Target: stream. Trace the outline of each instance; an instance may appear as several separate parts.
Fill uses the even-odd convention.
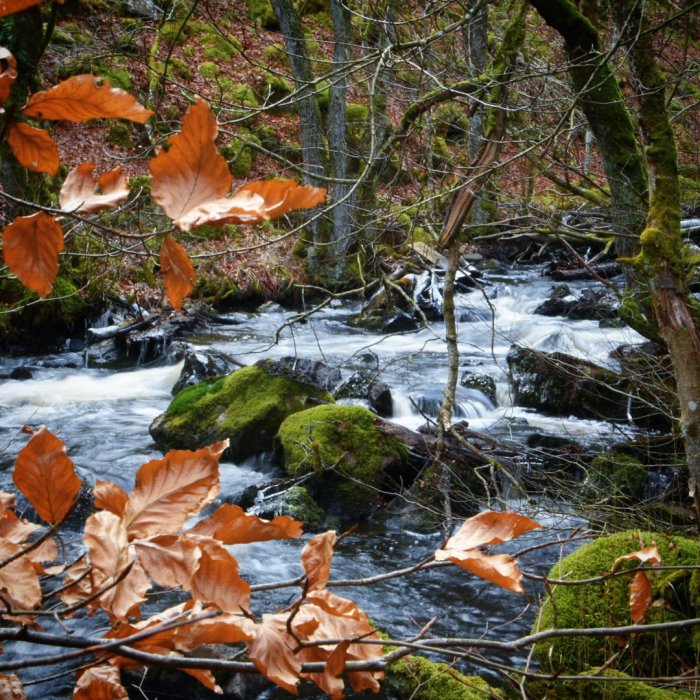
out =
[[[148,433],[149,422],[167,408],[182,365],[115,371],[86,367],[83,353],[65,353],[57,356],[0,358],[0,375],[20,366],[32,370],[32,379],[0,381],[0,489],[14,491],[10,467],[27,438],[20,433],[22,425],[45,425],[64,440],[81,478],[88,484],[103,478],[130,490],[136,469],[145,461],[160,457]],[[569,437],[587,445],[604,445],[618,436],[619,426],[590,420],[552,418],[511,404],[505,357],[513,343],[550,352],[557,350],[613,367],[610,352],[620,345],[643,340],[630,329],[601,328],[597,322],[533,315],[534,309],[548,296],[553,281],[541,276],[541,267],[526,267],[484,274],[482,287],[457,296],[461,368],[492,376],[497,386],[497,406],[477,390],[459,389],[457,417],[468,420],[471,429],[506,440],[521,441],[532,432]],[[321,360],[346,376],[361,367],[378,370],[379,377],[392,388],[395,421],[415,429],[425,421],[416,408],[435,414],[448,376],[443,323],[413,333],[381,334],[349,327],[345,321],[360,305],[338,303],[309,318],[305,323],[283,329],[276,344],[275,333],[295,312],[274,309],[245,316],[239,325],[217,326],[186,339],[195,349],[224,351],[246,365],[264,358],[291,356]],[[539,591],[526,583],[526,596],[517,596],[455,569],[439,569],[371,586],[336,589],[339,594],[354,599],[392,638],[413,637],[434,616],[431,634],[513,639],[530,631]],[[332,578],[340,579],[363,577],[416,563],[440,546],[444,532],[421,532],[403,517],[379,515],[339,544],[333,561]],[[253,584],[291,578],[300,574],[299,556],[303,540],[233,546],[232,552],[240,562],[242,576]],[[540,542],[560,539],[584,521],[561,504],[539,499],[529,502],[507,499],[506,506],[537,519],[545,528],[518,539],[504,550],[514,552]],[[273,465],[263,458],[241,464],[221,463],[221,500],[234,501],[247,487],[269,479]],[[67,698],[75,680],[69,675],[47,683],[37,682],[50,671],[39,668],[21,675],[36,682],[26,688],[32,698]],[[522,569],[544,574],[567,548],[562,545],[534,551],[521,559]],[[293,591],[285,589],[261,600],[259,611],[290,601]],[[29,648],[19,644],[5,650],[4,659],[33,653]],[[512,664],[525,664],[525,653],[508,658]],[[591,283],[571,282],[570,289],[576,293]],[[273,689],[258,697],[290,697]],[[311,691],[305,697],[324,697]],[[80,618],[80,624],[95,624]]]

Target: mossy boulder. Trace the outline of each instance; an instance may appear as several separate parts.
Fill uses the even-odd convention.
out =
[[[547,673],[580,673],[602,664],[617,654],[614,670],[644,677],[679,675],[695,665],[700,649],[700,635],[689,630],[678,630],[664,634],[642,634],[626,638],[627,646],[621,647],[618,638],[556,638],[543,641],[536,645],[535,654]],[[629,606],[629,576],[615,576],[602,582],[573,586],[552,584],[552,593],[542,605],[534,631],[541,631],[552,628],[592,628],[631,625]],[[573,581],[597,577],[610,572],[617,558],[653,544],[657,546],[664,566],[691,566],[700,564],[700,545],[695,541],[683,537],[636,531],[623,532],[596,540],[584,546],[555,565],[549,573],[549,579]],[[648,610],[645,621],[649,623],[669,622],[697,617],[700,612],[700,575],[698,571],[678,569],[648,573],[652,586],[652,599],[659,602]],[[623,562],[617,569],[621,571],[637,568],[635,562]]]
[[[381,504],[382,492],[393,479],[399,479],[407,458],[406,448],[400,441],[384,433],[377,427],[375,415],[363,407],[332,405],[321,405],[291,415],[281,424],[278,435],[279,448],[287,473],[294,477],[314,472],[315,477],[308,485],[310,493],[328,514],[346,520],[354,520],[368,516]]]
[[[541,700],[569,700],[573,698],[585,698],[589,700],[679,700],[683,698],[692,698],[694,694],[679,690],[655,687],[639,681],[632,680],[627,674],[611,669],[592,669],[580,675],[586,676],[580,680],[554,680],[550,682],[540,682],[528,684],[528,688],[532,693],[531,697],[543,698]],[[611,678],[621,679],[618,682],[610,682]],[[591,677],[600,675],[600,680]]]
[[[636,457],[620,452],[613,451],[599,455],[593,459],[587,471],[582,490],[583,499],[600,505],[617,506],[630,506],[640,501],[643,497],[647,482],[647,469]]]
[[[501,691],[492,687],[482,678],[464,675],[447,664],[434,662],[419,656],[408,656],[389,666],[384,685],[392,691],[398,700],[491,700],[504,697]]]
[[[270,360],[234,371],[229,375],[186,387],[175,396],[167,410],[153,421],[149,430],[158,447],[164,451],[171,449],[194,449],[227,438],[231,441],[226,456],[232,459],[242,459],[251,455],[272,450],[274,436],[285,418],[316,403],[333,401],[332,397],[321,388],[297,378],[294,372]]]

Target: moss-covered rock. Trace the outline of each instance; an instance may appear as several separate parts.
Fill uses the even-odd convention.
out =
[[[382,497],[380,490],[386,486],[389,476],[401,470],[406,458],[406,449],[401,442],[381,432],[375,422],[377,417],[365,408],[354,406],[322,405],[289,416],[280,426],[278,437],[286,471],[293,477],[313,472],[317,475],[308,488],[316,500],[329,514],[349,520],[365,517],[377,508]]]
[[[598,504],[603,504],[615,506],[628,506],[642,499],[647,482],[647,469],[637,458],[631,455],[613,451],[599,455],[591,462],[587,472],[582,491],[584,498]]]
[[[584,674],[588,677],[579,681],[569,680],[565,681],[555,680],[549,683],[528,684],[528,688],[532,693],[531,697],[543,698],[541,700],[569,700],[573,698],[585,698],[589,700],[679,700],[683,698],[692,698],[693,694],[678,690],[654,687],[639,681],[632,681],[627,674],[611,669],[592,669]],[[618,678],[620,682],[612,682],[603,679]],[[602,676],[601,680],[591,679],[591,675]]]
[[[160,449],[195,449],[226,438],[230,439],[230,447],[226,454],[229,458],[241,459],[254,454],[271,450],[273,439],[282,421],[293,413],[304,410],[315,403],[333,401],[332,397],[319,387],[297,380],[293,372],[272,361],[264,361],[255,365],[238,370],[226,376],[185,388],[174,397],[168,409],[154,420],[149,429],[153,438]]]
[[[389,667],[384,684],[395,693],[398,700],[492,700],[504,697],[501,691],[492,687],[481,677],[465,676],[446,664],[433,662],[420,656],[406,656]]]
[[[326,514],[311,496],[305,486],[301,485],[297,485],[292,487],[285,492],[282,498],[282,503],[278,514],[287,514],[304,523],[304,527],[305,531],[322,531],[326,526]]]
[[[625,638],[629,645],[621,647],[617,638],[561,638],[546,640],[536,646],[536,656],[547,672],[579,673],[600,665],[617,654],[614,669],[635,676],[674,676],[695,665],[700,649],[700,635],[687,630],[678,630],[664,634],[646,634]],[[535,625],[536,632],[552,628],[591,628],[626,625],[630,624],[628,576],[617,576],[601,582],[575,586],[553,585],[553,594],[545,600]],[[657,546],[664,566],[698,565],[700,561],[700,544],[690,539],[649,532],[627,531],[591,542],[556,564],[548,574],[551,579],[573,581],[600,576],[610,571],[617,558],[653,544]],[[660,602],[649,609],[645,620],[650,623],[666,622],[697,617],[700,612],[700,576],[697,571],[679,570],[649,573],[653,591],[653,600]],[[618,570],[634,569],[637,564],[623,561]]]

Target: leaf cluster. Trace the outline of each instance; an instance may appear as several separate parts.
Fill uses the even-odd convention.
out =
[[[120,680],[120,670],[148,663],[170,662],[215,692],[221,692],[210,668],[190,664],[185,656],[207,644],[242,644],[253,667],[271,681],[295,694],[300,679],[311,680],[333,698],[343,698],[346,677],[354,691],[379,690],[386,660],[381,640],[364,612],[352,601],[328,590],[337,535],[331,530],[312,537],[301,551],[300,595],[287,609],[254,616],[251,611],[252,586],[240,575],[238,562],[229,549],[231,545],[301,537],[303,525],[286,514],[266,521],[232,504],[222,504],[191,527],[187,523],[215,500],[219,492],[218,461],[228,444],[225,440],[195,451],[175,450],[140,467],[130,494],[112,482],[97,480],[94,489],[94,512],[86,518],[83,531],[83,554],[70,563],[55,541],[80,492],[81,483],[63,442],[45,427],[35,430],[17,458],[13,481],[48,529],[16,516],[14,494],[0,492],[0,616],[7,622],[35,629],[46,616],[64,620],[81,611],[108,617],[108,631],[89,648],[96,662],[79,675],[74,697],[95,697],[107,687],[112,697],[127,697]],[[511,591],[522,592],[521,573],[513,556],[484,554],[480,547],[505,541],[541,526],[520,514],[486,512],[470,518],[435,554],[433,561],[447,560]],[[154,586],[181,592],[181,603],[141,620],[141,608]],[[23,696],[17,677],[0,675],[0,687],[20,687],[14,698]],[[0,628],[0,638],[13,639],[11,627]]]

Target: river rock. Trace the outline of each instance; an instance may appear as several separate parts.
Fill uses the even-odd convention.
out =
[[[407,451],[402,442],[377,428],[375,415],[363,407],[332,405],[322,405],[290,415],[280,426],[278,436],[278,451],[284,462],[285,469],[292,478],[313,472],[314,476],[306,485],[314,500],[331,516],[335,516],[344,521],[356,520],[368,516],[380,506],[385,498],[385,491],[389,483],[402,481],[401,475],[407,461]]]
[[[203,351],[198,351],[187,349],[185,353],[183,366],[180,376],[171,391],[174,396],[187,386],[192,386],[201,382],[225,375],[241,367],[241,363],[225,354],[211,350]]]
[[[587,361],[562,353],[544,353],[513,345],[507,356],[507,363],[514,404],[559,416],[571,416],[600,420],[627,420],[627,382],[618,374]]]
[[[355,398],[366,400],[369,404],[380,416],[389,417],[393,416],[393,400],[390,387],[385,383],[376,379],[376,374],[368,370],[360,369],[345,380],[334,391],[335,399],[350,398]]]
[[[550,297],[536,308],[534,313],[546,316],[562,316],[576,320],[603,320],[607,321],[617,317],[616,309],[610,302],[609,296],[605,290],[596,290],[589,288],[583,289],[579,295],[573,294],[567,284],[552,286]]]
[[[313,360],[305,358],[287,356],[280,359],[279,362],[284,365],[303,376],[307,377],[310,382],[328,391],[332,391],[342,380],[342,375],[339,369],[330,367],[326,364],[318,360]]]
[[[696,540],[659,533],[644,532],[637,529],[594,540],[556,563],[549,574],[549,578],[571,581],[595,578],[595,583],[574,586],[553,586],[538,614],[533,632],[540,632],[554,627],[586,629],[630,625],[630,576],[619,576],[605,579],[619,557],[635,552],[646,546],[656,545],[664,566],[697,566],[700,561],[700,548]],[[565,674],[590,673],[591,668],[604,664],[610,668],[623,670],[635,676],[652,676],[657,674],[659,660],[663,659],[665,673],[674,677],[695,665],[700,648],[700,641],[691,628],[679,629],[672,634],[641,634],[627,640],[628,644],[620,645],[617,636],[601,638],[571,636],[543,640],[536,645],[535,654],[544,673]],[[651,599],[660,603],[651,605],[643,621],[650,624],[696,618],[700,613],[700,601],[697,594],[697,572],[687,569],[662,571],[650,575]],[[637,561],[623,561],[616,566],[619,571],[634,569],[639,565]]]
[[[231,445],[224,455],[230,459],[238,460],[272,449],[273,439],[282,421],[290,415],[319,403],[334,401],[331,395],[321,388],[307,381],[285,366],[270,360],[264,360],[255,365],[237,370],[226,376],[202,382],[185,388],[174,397],[167,410],[152,422],[149,432],[160,449],[164,451],[171,449],[195,449],[228,438]]]
[[[495,407],[497,405],[496,398],[496,381],[490,376],[485,374],[466,371],[461,376],[460,383],[463,388],[474,389],[480,391],[492,401]]]

